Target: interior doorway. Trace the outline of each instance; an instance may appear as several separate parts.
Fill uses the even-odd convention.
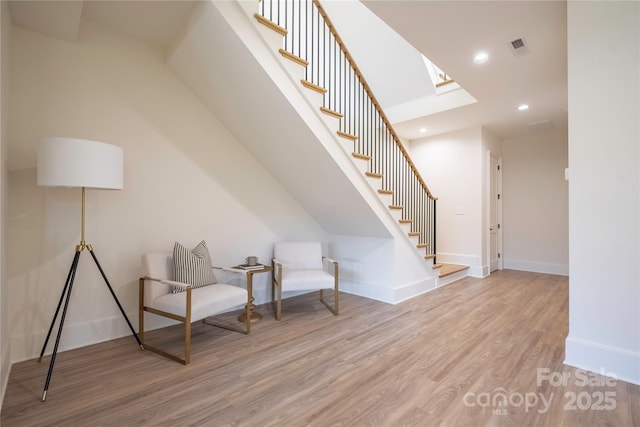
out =
[[[502,164],[502,159],[489,152],[489,247],[489,272],[503,269],[502,246]]]

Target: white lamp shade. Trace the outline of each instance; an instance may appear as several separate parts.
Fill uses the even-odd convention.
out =
[[[40,143],[38,148],[37,185],[43,186],[84,187],[102,189],[123,189],[123,149],[115,145],[84,139],[57,137],[44,138]]]

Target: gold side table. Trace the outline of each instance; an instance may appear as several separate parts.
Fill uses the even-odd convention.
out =
[[[273,272],[273,267],[266,265],[262,265],[262,268],[249,269],[245,269],[238,265],[231,268],[230,270],[240,273],[245,273],[246,277],[247,290],[250,296],[251,306],[251,314],[250,323],[255,323],[262,319],[262,315],[255,311],[255,306],[253,303],[254,299],[253,294],[253,275],[255,274]],[[242,322],[246,322],[246,312],[238,316],[238,321]]]

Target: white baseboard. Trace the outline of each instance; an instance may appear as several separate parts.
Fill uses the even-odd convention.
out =
[[[571,337],[567,337],[565,344],[565,359],[564,363],[571,366],[597,373],[605,372],[609,376],[638,385],[640,385],[640,353],[635,353],[631,351],[576,338]]]
[[[429,277],[394,289],[394,298],[393,305],[407,300],[430,291],[437,288],[437,280],[435,276],[432,277]]]
[[[368,298],[392,304],[396,304],[427,292],[436,288],[436,281],[435,277],[426,277],[428,278],[394,288],[383,287],[359,282],[341,280],[340,287],[341,292],[343,292]]]
[[[107,319],[102,319],[80,324],[65,324],[58,349],[58,352],[74,349],[126,336],[131,336],[132,346],[138,346],[131,333],[124,318],[121,315],[116,317]],[[45,340],[47,331],[43,330],[30,335],[15,337],[11,337],[11,363],[15,363],[35,358],[39,356],[41,350]],[[52,333],[47,346],[46,355],[51,354],[54,346],[57,330],[57,324]],[[130,315],[129,320],[133,321]],[[134,328],[138,327],[134,323]]]
[[[392,288],[382,287],[370,284],[340,279],[340,291],[343,292],[368,298],[388,303],[393,303],[394,299],[394,293]]]
[[[569,276],[569,266],[564,264],[543,263],[519,260],[504,259],[504,268],[509,269],[533,272],[551,274]]]

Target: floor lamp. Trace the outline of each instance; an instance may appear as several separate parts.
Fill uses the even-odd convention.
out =
[[[45,401],[54,365],[73,286],[80,256],[85,249],[89,251],[103,279],[139,345],[143,349],[141,342],[111,286],[97,258],[91,245],[85,242],[85,188],[102,189],[123,189],[123,149],[117,146],[95,141],[80,139],[55,137],[42,140],[38,148],[37,182],[39,186],[72,187],[81,189],[82,198],[81,233],[81,242],[76,246],[75,254],[58,304],[38,360],[39,363],[43,356],[64,300],[64,304],[41,401]]]

